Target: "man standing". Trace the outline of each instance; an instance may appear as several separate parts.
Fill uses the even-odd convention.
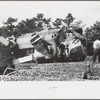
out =
[[[91,69],[95,63],[97,57],[98,55],[98,62],[100,62],[100,36],[96,37],[98,38],[93,42],[93,55],[91,60],[92,60],[88,65],[88,70],[84,73],[84,77],[82,78],[87,79],[89,77],[90,79],[93,74],[92,70]]]
[[[97,55],[98,57],[98,62],[100,62],[100,35],[99,37],[98,35],[97,40],[94,41],[93,46],[93,51],[92,64],[94,64],[96,60]]]

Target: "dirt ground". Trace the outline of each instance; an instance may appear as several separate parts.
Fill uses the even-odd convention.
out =
[[[88,72],[88,62],[90,61],[91,57],[88,56],[85,60],[86,61],[80,62],[70,62],[54,63],[50,63],[40,64],[28,63],[16,65],[16,70],[5,75],[1,75],[0,78],[1,81],[78,81],[95,80],[100,80],[100,77],[99,72],[100,74],[99,68],[100,64],[98,63],[96,63],[94,68],[92,68],[92,73],[88,73],[87,75],[87,79],[84,79],[84,73]]]

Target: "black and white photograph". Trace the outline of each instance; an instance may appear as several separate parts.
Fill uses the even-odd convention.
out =
[[[59,82],[85,82],[89,81],[94,82],[100,80],[100,10],[100,1],[8,1],[0,1],[0,82],[31,82]],[[59,87],[56,85],[52,86],[48,86],[48,91],[56,91]]]
[[[44,2],[29,2],[25,1],[23,2],[0,2],[1,6],[0,7],[1,16],[0,17],[0,81],[4,80],[5,81],[58,81],[89,80],[100,80],[100,73],[99,69],[100,57],[99,50],[100,46],[100,14],[98,11],[100,4],[94,5],[95,4],[90,2],[88,3],[80,2],[82,3],[74,2],[76,3],[68,2],[50,2],[49,4]]]

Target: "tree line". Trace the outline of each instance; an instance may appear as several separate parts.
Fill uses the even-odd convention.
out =
[[[6,20],[8,21],[3,22],[3,26],[1,27],[0,28],[0,35],[3,36],[10,36],[15,33],[13,33],[14,30],[20,35],[29,33],[39,31],[44,30],[44,27],[49,28],[49,29],[53,27],[52,26],[50,23],[52,23],[54,27],[54,28],[58,28],[62,23],[62,20],[69,28],[70,24],[71,23],[73,22],[75,18],[73,17],[71,13],[68,14],[65,19],[59,18],[58,18],[53,22],[51,22],[51,18],[46,18],[45,19],[44,14],[41,13],[37,14],[37,16],[30,19],[28,18],[25,20],[20,20],[22,21],[17,23],[19,24],[15,25],[15,24],[18,20],[19,19],[10,17]]]
[[[40,13],[38,13],[36,17],[30,18],[30,19],[28,18],[24,20],[21,20],[21,22],[18,22],[16,26],[15,24],[18,20],[19,19],[10,17],[6,20],[8,21],[3,22],[3,26],[1,27],[0,28],[0,36],[2,36],[7,37],[13,35],[11,34],[15,34],[14,31],[18,32],[17,33],[17,36],[24,34],[30,33],[38,31],[40,31],[44,30],[44,27],[51,29],[53,24],[54,28],[58,28],[61,24],[62,26],[62,22],[68,27],[70,27],[72,23],[73,23],[75,19],[71,13],[68,13],[66,17],[64,19],[60,18],[55,18],[57,19],[53,22],[52,23],[51,18],[45,18],[44,14]],[[88,41],[94,41],[97,37],[98,36],[100,35],[100,21],[96,21],[94,24],[89,27],[88,26],[85,30],[84,36],[85,35]],[[79,20],[79,22],[81,22],[80,24],[83,24],[81,23],[83,22]],[[52,24],[52,25],[50,24],[51,22]]]

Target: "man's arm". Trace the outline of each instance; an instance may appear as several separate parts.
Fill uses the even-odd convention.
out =
[[[81,41],[85,40],[85,37],[82,35],[74,31],[72,32],[74,36],[78,39],[83,40]]]

